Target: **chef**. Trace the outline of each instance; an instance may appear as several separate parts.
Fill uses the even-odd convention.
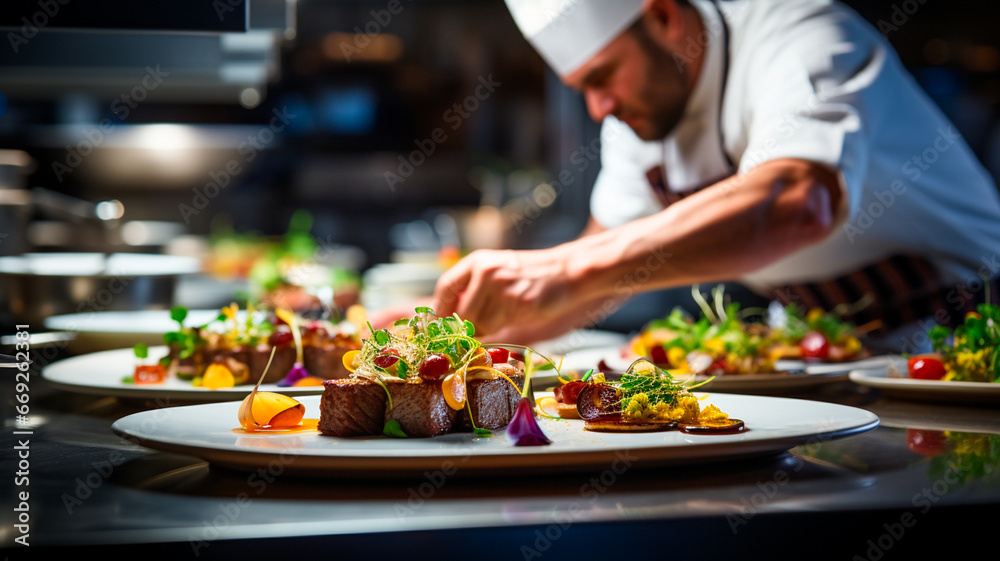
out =
[[[505,0],[517,26],[566,85],[582,92],[591,117],[602,124],[601,170],[592,191],[590,224],[578,239],[544,250],[475,251],[445,273],[437,284],[434,304],[439,315],[459,313],[490,339],[527,343],[599,320],[629,297],[645,291],[734,280],[765,297],[804,308],[849,309],[856,323],[874,322],[886,336],[958,321],[992,290],[996,302],[1000,260],[1000,198],[993,182],[954,127],[916,85],[882,35],[849,8],[828,0]]]

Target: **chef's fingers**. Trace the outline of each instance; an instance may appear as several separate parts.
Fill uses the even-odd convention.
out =
[[[498,287],[489,285],[485,275],[481,270],[472,275],[469,284],[459,300],[457,312],[459,316],[469,320],[476,326],[477,334],[481,335],[490,333],[499,327],[498,319],[502,321],[502,312],[494,301]]]
[[[435,286],[433,310],[440,317],[448,316],[458,311],[459,301],[471,278],[472,272],[471,262],[468,257],[457,263],[442,274]]]

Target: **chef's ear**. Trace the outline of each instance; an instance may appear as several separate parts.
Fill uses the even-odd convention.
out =
[[[686,34],[686,22],[682,12],[688,5],[686,0],[645,0],[643,5],[641,18],[638,24],[643,27],[646,35],[667,48],[675,49],[683,44]]]

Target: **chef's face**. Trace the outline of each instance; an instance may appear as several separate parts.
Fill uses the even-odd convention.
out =
[[[590,115],[598,123],[610,114],[624,122],[643,140],[659,140],[668,135],[679,122],[692,89],[691,71],[687,60],[674,54],[668,46],[654,40],[640,20],[579,69],[563,79],[566,84],[583,92]]]

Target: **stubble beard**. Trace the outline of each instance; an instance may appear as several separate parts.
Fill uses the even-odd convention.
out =
[[[649,78],[640,96],[642,102],[648,109],[645,113],[643,126],[632,127],[638,138],[647,141],[653,141],[665,139],[676,127],[682,119],[693,87],[691,83],[691,74],[688,62],[681,57],[656,44],[641,32],[638,39],[649,62]]]

